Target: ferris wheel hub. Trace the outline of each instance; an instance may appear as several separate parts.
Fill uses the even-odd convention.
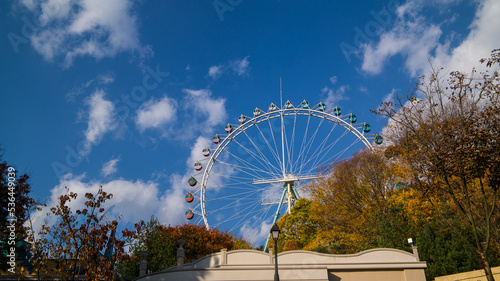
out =
[[[288,175],[284,178],[280,177],[281,178],[266,179],[253,181],[252,184],[256,185],[259,184],[279,183],[291,183],[303,180],[307,180],[323,178],[322,177],[321,175],[303,176],[298,177],[290,175]]]

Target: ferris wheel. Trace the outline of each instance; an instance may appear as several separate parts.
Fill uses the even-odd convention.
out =
[[[370,134],[371,126],[367,123],[357,122],[357,116],[351,113],[343,114],[339,106],[328,110],[323,102],[311,106],[305,99],[296,107],[288,100],[281,108],[271,103],[266,111],[256,108],[251,116],[240,115],[237,124],[226,124],[224,134],[217,134],[212,138],[213,144],[204,148],[200,155],[201,159],[194,164],[195,174],[187,181],[191,188],[185,198],[189,205],[185,217],[197,224],[203,224],[208,229],[218,228],[223,231],[227,230],[236,236],[244,238],[253,244],[261,242],[268,237],[271,226],[285,213],[290,212],[296,200],[307,195],[304,186],[319,178],[326,176],[333,165],[363,148],[373,149],[372,143],[381,144],[383,140],[380,135]]]

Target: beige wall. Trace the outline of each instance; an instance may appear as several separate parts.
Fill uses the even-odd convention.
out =
[[[466,272],[462,273],[444,276],[435,278],[435,281],[455,281],[459,280],[464,281],[485,281],[487,280],[485,276],[484,270],[476,270],[474,271]],[[492,270],[495,280],[500,280],[500,267],[493,267]]]
[[[393,249],[373,249],[352,255],[332,255],[306,251],[291,251],[278,254],[279,275],[281,280],[342,281],[393,281],[425,281],[424,269],[427,263],[419,261],[417,253],[410,253]],[[166,281],[226,280],[274,280],[274,259],[272,254],[251,250],[242,250],[228,251],[224,250],[220,252],[206,256],[190,264],[186,264],[181,268],[173,267],[160,272],[153,273],[136,279],[142,281]]]

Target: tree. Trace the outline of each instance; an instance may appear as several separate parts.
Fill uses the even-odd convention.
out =
[[[249,243],[240,238],[234,238],[227,232],[220,232],[218,229],[208,230],[203,226],[187,224],[180,226],[166,226],[159,223],[153,216],[149,222],[142,221],[135,225],[136,229],[131,241],[130,252],[125,260],[120,264],[119,269],[121,275],[127,279],[131,279],[138,276],[139,270],[139,265],[143,253],[148,254],[146,258],[148,269],[153,272],[160,271],[173,266],[177,265],[177,250],[179,247],[178,241],[182,238],[185,242],[183,247],[185,251],[184,263],[188,263],[205,256],[219,251],[224,248],[229,250],[247,248],[251,247]]]
[[[377,113],[389,117],[392,123],[392,133],[386,137],[392,145],[388,149],[388,155],[394,158],[401,157],[410,164],[413,176],[412,183],[414,188],[427,195],[431,203],[435,206],[442,200],[449,200],[463,219],[453,221],[443,216],[441,217],[460,235],[460,229],[470,228],[473,239],[468,240],[481,258],[488,281],[493,281],[489,258],[494,235],[493,222],[498,219],[498,190],[500,183],[500,79],[498,71],[477,73],[474,69],[469,76],[460,72],[451,72],[447,80],[442,79],[439,71],[435,71],[429,78],[422,77],[414,91],[405,97],[399,97],[397,102],[387,102],[382,104]],[[490,59],[486,59],[489,68],[498,63],[499,50],[494,50]],[[466,222],[466,226],[455,223]]]
[[[39,234],[40,238],[34,240],[32,247],[33,258],[31,260],[39,274],[39,278],[46,276],[63,280],[76,280],[83,274],[87,280],[113,280],[115,276],[115,264],[123,254],[123,242],[115,236],[118,224],[117,220],[108,221],[106,217],[106,211],[103,206],[106,201],[112,199],[112,194],[105,193],[101,186],[96,194],[86,193],[85,208],[73,212],[68,205],[72,201],[76,199],[78,195],[67,190],[67,194],[60,196],[57,206],[51,208],[47,215],[57,217],[57,223],[52,226],[45,224]],[[56,267],[49,264],[55,263]]]
[[[478,268],[478,257],[472,245],[463,241],[463,237],[469,240],[474,240],[470,227],[466,229],[461,229],[459,234],[451,229],[447,223],[441,220],[433,219],[424,225],[422,230],[416,234],[416,238],[420,259],[427,262],[428,267],[425,271],[427,280],[435,280],[435,277],[473,270]],[[449,209],[446,217],[453,217],[454,215]]]
[[[11,253],[10,248],[27,238],[27,233],[25,225],[29,218],[29,212],[36,204],[35,200],[29,195],[31,188],[30,179],[27,174],[19,174],[15,168],[8,165],[6,161],[2,160],[2,151],[0,147],[0,229],[0,260],[0,269],[5,270],[9,267],[8,263],[11,258],[7,256]],[[12,237],[11,233],[15,234]]]
[[[279,252],[285,251],[307,249],[315,238],[318,231],[318,224],[315,220],[315,214],[311,212],[311,201],[305,198],[300,198],[295,203],[290,213],[283,215],[277,223],[278,226],[281,232],[277,242]],[[268,248],[274,249],[274,242],[271,238],[268,244]]]
[[[317,218],[320,228],[316,237],[307,248],[336,253],[353,253],[373,247],[376,233],[376,225],[375,214],[386,214],[390,198],[396,189],[397,183],[405,181],[403,170],[398,164],[386,161],[382,153],[363,150],[352,157],[333,166],[330,175],[310,185],[309,190],[312,198],[311,211]]]

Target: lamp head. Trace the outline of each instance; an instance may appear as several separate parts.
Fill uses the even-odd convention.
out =
[[[276,242],[279,236],[280,232],[280,230],[276,223],[272,226],[270,233],[271,231],[271,235],[274,241]]]
[[[408,238],[408,243],[413,246],[413,239],[412,238]]]

